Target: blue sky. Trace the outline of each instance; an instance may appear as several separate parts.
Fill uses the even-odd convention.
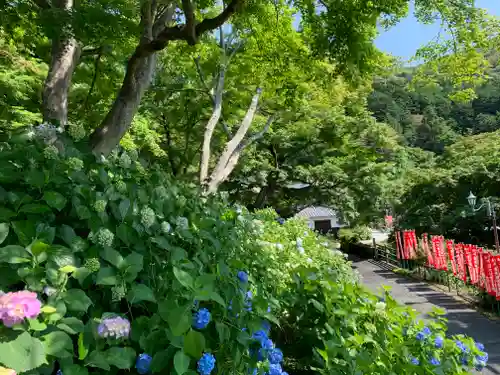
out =
[[[377,38],[376,43],[377,47],[384,51],[401,58],[407,60],[412,57],[418,48],[435,38],[439,31],[439,25],[423,25],[418,23],[413,16],[410,16],[388,31],[384,32]],[[490,14],[500,16],[500,0],[476,0],[476,5],[489,11]]]

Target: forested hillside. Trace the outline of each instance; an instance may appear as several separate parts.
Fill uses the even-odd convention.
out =
[[[394,208],[402,226],[435,233],[442,233],[458,240],[493,245],[493,235],[491,229],[491,219],[487,217],[485,209],[473,214],[467,204],[466,198],[471,190],[480,197],[491,197],[495,207],[498,207],[500,154],[499,144],[500,126],[500,76],[496,55],[489,55],[488,80],[474,89],[474,97],[471,101],[457,102],[450,99],[450,87],[443,82],[426,85],[413,85],[412,80],[414,69],[405,69],[401,73],[376,78],[373,83],[373,90],[368,99],[368,107],[378,121],[387,123],[397,132],[399,142],[426,156],[422,160],[418,173],[414,173],[404,182],[412,188],[404,194]]]

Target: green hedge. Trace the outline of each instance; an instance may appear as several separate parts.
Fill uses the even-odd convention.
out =
[[[230,374],[267,373],[271,375],[306,372],[326,374],[459,374],[480,363],[481,347],[468,338],[446,338],[446,326],[440,319],[425,326],[410,309],[399,305],[387,294],[383,303],[359,285],[357,276],[341,253],[332,250],[300,221],[292,220],[280,225],[271,209],[251,214],[243,208],[232,208],[223,200],[200,197],[196,189],[173,181],[155,165],[146,165],[132,153],[116,152],[105,160],[96,161],[80,147],[67,141],[53,142],[53,130],[42,127],[13,137],[0,144],[0,266],[0,287],[6,293],[0,297],[0,364],[19,373],[81,375],[92,373],[120,374],[125,372],[179,374]]]

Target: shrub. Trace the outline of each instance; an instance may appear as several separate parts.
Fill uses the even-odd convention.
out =
[[[339,231],[339,237],[342,243],[353,243],[358,242],[364,240],[371,240],[372,231],[368,227],[364,226],[360,226],[352,228],[341,228]]]
[[[200,198],[197,191],[181,184],[175,184],[156,165],[144,165],[133,152],[117,152],[98,162],[70,142],[54,141],[52,129],[42,127],[14,137],[0,145],[0,244],[1,289],[8,293],[0,295],[0,364],[15,371],[45,374],[61,371],[64,375],[85,375],[89,372],[113,374],[132,369],[140,373],[211,374],[283,374],[280,361],[295,372],[299,361],[303,370],[324,373],[430,373],[438,368],[445,374],[460,374],[462,356],[468,354],[468,366],[484,363],[480,346],[474,346],[471,339],[463,338],[459,347],[445,337],[445,325],[440,321],[430,324],[428,333],[411,310],[400,306],[388,296],[381,302],[357,283],[357,277],[340,252],[331,250],[298,219],[281,224],[270,210],[250,214],[243,208],[231,209],[223,200]],[[443,338],[442,348],[431,346],[438,336]],[[421,367],[412,363],[419,359]]]

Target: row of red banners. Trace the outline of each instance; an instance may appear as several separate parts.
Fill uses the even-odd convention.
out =
[[[417,258],[419,248],[426,258],[426,266],[437,270],[448,271],[452,271],[454,276],[462,280],[478,287],[500,300],[500,255],[496,255],[489,251],[475,245],[459,243],[455,244],[453,240],[445,240],[443,236],[430,236],[430,242],[429,237],[426,233],[418,240],[414,230],[405,230],[407,231],[396,232],[396,238],[397,258],[403,260],[411,260]]]

